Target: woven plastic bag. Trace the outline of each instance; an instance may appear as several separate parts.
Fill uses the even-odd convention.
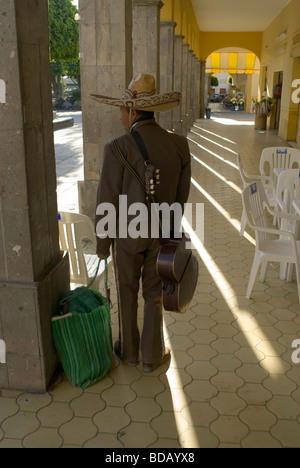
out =
[[[107,262],[105,272],[106,277],[105,282],[106,286],[107,298],[104,298],[99,292],[88,287],[81,287],[64,295],[60,303],[60,315],[52,316],[52,327],[54,343],[62,365],[67,377],[73,386],[84,389],[94,384],[103,378],[107,373],[111,364],[113,353],[110,308],[107,286]]]

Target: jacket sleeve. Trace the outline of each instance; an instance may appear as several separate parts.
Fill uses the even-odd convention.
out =
[[[191,157],[188,144],[186,138],[182,137],[184,140],[184,148],[182,160],[182,168],[180,178],[178,185],[177,190],[176,202],[180,203],[182,207],[182,211],[184,209],[184,205],[188,200],[190,190],[191,180]]]
[[[124,167],[118,158],[113,148],[113,144],[110,143],[105,146],[103,158],[103,162],[97,196],[97,201],[95,223],[95,228],[97,239],[97,254],[108,255],[112,241],[116,236],[117,223],[119,207],[119,196],[122,192]]]

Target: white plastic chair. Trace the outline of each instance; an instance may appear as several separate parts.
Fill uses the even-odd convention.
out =
[[[268,147],[263,149],[261,155],[259,169],[261,175],[265,177],[268,176],[268,179],[264,187],[271,207],[277,208],[276,195],[277,177],[275,173],[274,174],[274,169],[291,169],[300,167],[300,150],[298,149],[286,147]],[[270,200],[274,200],[274,203],[270,203]]]
[[[260,281],[264,281],[269,262],[279,262],[292,263],[296,265],[296,269],[299,301],[300,301],[300,241],[296,241],[294,233],[273,228],[269,228],[265,210],[267,209],[272,216],[276,215],[280,218],[286,217],[291,220],[300,221],[300,216],[280,213],[275,213],[271,211],[262,183],[259,181],[250,185],[243,190],[242,195],[243,205],[246,213],[248,225],[255,231],[256,244],[255,253],[246,294],[246,298],[250,298],[258,271],[261,265]],[[278,236],[275,240],[273,235]]]
[[[240,154],[237,154],[237,163],[242,181],[243,183],[243,187],[245,188],[252,183],[256,181],[260,181],[264,184],[262,185],[266,185],[269,183],[270,179],[269,177],[260,175],[250,175],[246,173],[244,168]],[[243,236],[246,227],[247,221],[245,210],[243,209],[242,217],[241,219],[241,223],[240,236]],[[272,198],[269,202],[270,205],[272,205]],[[273,193],[272,196],[273,198]]]
[[[292,200],[300,200],[300,169],[288,169],[280,173],[277,184],[276,191],[276,198],[278,206],[281,212],[284,213],[294,214],[294,210],[292,206]],[[282,218],[281,221],[280,228],[283,230],[288,230],[295,233],[297,239],[297,232],[298,226],[296,222],[292,220],[287,221],[287,218]],[[286,264],[281,264],[281,273],[280,278],[283,279],[286,277]],[[289,280],[291,279],[292,271],[291,267],[289,271],[287,278]]]
[[[96,274],[97,267],[99,262],[99,258],[96,254],[96,236],[92,220],[87,216],[79,214],[66,212],[59,212],[58,216],[59,220],[59,233],[61,250],[69,252],[70,268],[70,276],[71,282],[87,286]],[[92,287],[99,290],[100,277],[103,272],[103,267],[98,270],[97,277]]]
[[[289,169],[283,171],[279,176],[276,189],[276,198],[278,205],[280,209],[283,213],[293,213],[292,202],[294,199],[299,200],[300,198],[300,169]]]

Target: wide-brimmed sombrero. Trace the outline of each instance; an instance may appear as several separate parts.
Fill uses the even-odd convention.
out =
[[[114,98],[100,95],[90,94],[90,97],[100,103],[118,107],[124,107],[138,110],[142,110],[152,112],[160,112],[172,110],[180,104],[181,97],[181,93],[177,92],[173,92],[162,94],[157,94],[156,91],[155,80],[153,76],[145,74],[139,73],[132,81],[121,98]]]

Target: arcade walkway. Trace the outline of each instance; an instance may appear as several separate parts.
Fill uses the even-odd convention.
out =
[[[197,292],[190,310],[183,316],[165,312],[165,327],[166,341],[172,352],[171,368],[161,367],[152,374],[144,374],[140,366],[130,367],[115,360],[109,373],[100,383],[84,391],[73,388],[61,375],[47,394],[40,395],[3,391],[0,398],[0,447],[86,447],[120,448],[273,447],[300,447],[300,365],[292,362],[292,342],[300,336],[300,310],[295,282],[289,283],[279,280],[278,265],[270,265],[264,285],[256,281],[251,301],[244,298],[254,251],[252,232],[248,231],[247,237],[239,238],[239,227],[241,212],[241,183],[236,162],[236,153],[240,152],[248,173],[257,173],[260,154],[263,147],[286,144],[274,133],[254,131],[252,115],[238,113],[214,114],[212,119],[197,121],[188,136],[193,157],[193,175],[190,201],[205,204],[205,238],[204,247],[199,246],[200,274]],[[82,165],[80,116],[73,128],[55,133],[58,179],[59,208],[76,210],[76,180],[82,177]],[[117,337],[117,314],[115,306],[112,311],[113,333]],[[116,300],[111,276],[114,305]]]

